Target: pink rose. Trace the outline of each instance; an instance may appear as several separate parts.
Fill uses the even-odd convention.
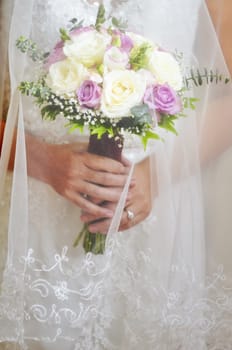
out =
[[[128,53],[130,52],[134,45],[132,39],[127,35],[123,33],[122,32],[120,36],[121,42],[121,48]]]
[[[120,48],[114,46],[110,46],[106,51],[104,57],[104,66],[110,70],[114,70],[121,69],[129,68],[129,59],[128,55],[125,51]]]
[[[97,83],[91,80],[85,80],[81,85],[77,92],[77,95],[79,102],[80,105],[85,107],[94,108],[98,107],[100,102],[101,96],[101,89],[97,84]]]
[[[76,28],[71,31],[70,31],[69,35],[72,37],[76,36],[82,33],[89,32],[87,31],[95,30],[92,27],[88,26],[84,27],[82,27]]]
[[[127,53],[129,53],[134,46],[132,39],[126,34],[122,32],[119,30],[114,30],[113,33],[115,37],[120,39],[120,48]]]
[[[164,85],[150,85],[146,90],[144,96],[144,103],[148,105],[151,110],[154,110],[161,113],[174,115],[175,114],[180,112],[182,108],[181,100],[174,89],[167,84],[162,84]]]
[[[64,42],[63,41],[59,41],[55,46],[47,58],[45,64],[45,68],[48,69],[53,64],[66,58],[66,57],[63,51]]]

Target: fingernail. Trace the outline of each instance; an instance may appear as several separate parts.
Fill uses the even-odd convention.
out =
[[[136,180],[134,179],[132,179],[130,183],[130,187],[134,187],[136,184]]]
[[[86,216],[82,215],[81,214],[80,219],[83,223],[84,222],[86,221]]]
[[[93,225],[88,225],[88,228],[89,232],[94,233],[96,233],[97,232],[95,226]]]
[[[88,225],[88,230],[92,233],[97,233],[99,231],[96,225]]]
[[[107,217],[112,218],[114,214],[114,212],[110,211],[106,211],[105,213]]]

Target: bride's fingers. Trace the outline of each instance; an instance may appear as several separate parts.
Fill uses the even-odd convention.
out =
[[[100,206],[103,206],[104,202],[105,201],[103,201],[98,198],[89,196],[85,194],[84,193],[84,197],[89,201]]]
[[[90,201],[84,196],[80,194],[72,192],[73,191],[68,192],[67,190],[65,197],[71,201],[75,204],[80,208],[81,208],[83,212],[87,212],[91,214],[94,217],[106,217],[110,218],[114,216],[114,211],[109,208],[93,203]]]
[[[119,231],[123,231],[128,229],[132,227],[141,222],[144,218],[144,212],[140,206],[139,207],[139,203],[136,204],[138,205],[132,207],[132,206],[125,208],[122,214],[122,216],[120,222]],[[90,214],[86,212],[83,212],[81,216],[81,220],[85,223],[87,223],[89,228],[90,232],[97,233],[95,232],[107,233],[111,222],[112,218],[106,217],[108,218],[96,219],[96,216]],[[114,210],[114,205],[107,203],[106,206],[109,210]]]
[[[106,219],[102,219],[89,224],[88,227],[89,231],[93,233],[102,232],[100,233],[107,234],[111,221],[111,219],[105,218]]]
[[[121,220],[119,228],[120,231],[123,231],[128,229],[136,225],[142,221],[144,217],[143,213],[144,212],[137,208],[128,207],[124,209]]]
[[[106,218],[106,216],[102,216],[93,214],[94,213],[87,211],[89,210],[82,210],[80,218],[83,221],[81,222],[88,223],[95,222]],[[97,203],[97,204],[101,206],[101,208],[105,208],[105,210],[111,211],[113,214],[115,211],[116,205],[115,203],[105,202],[100,202],[102,203]],[[96,201],[94,202],[96,205],[96,203]],[[96,200],[98,199],[94,199]]]
[[[136,225],[142,221],[143,219],[143,212],[130,208],[131,209],[128,209],[124,210],[121,218],[119,229],[119,231],[123,231],[128,229]],[[93,233],[100,232],[105,234],[108,232],[109,228],[112,218],[106,218],[101,220],[100,220],[89,223],[88,227],[89,231]]]
[[[106,201],[99,200],[99,198],[89,196],[85,194],[83,194],[83,197],[94,204],[110,210],[113,212],[115,211],[117,204],[117,202],[113,203]],[[81,215],[81,220],[85,223],[86,223],[102,219],[104,218],[103,216],[99,216],[95,215],[87,210],[82,210]],[[131,199],[131,195],[132,194],[128,193],[126,201],[126,206],[130,203]],[[134,186],[133,182],[130,186]]]
[[[130,161],[123,155],[122,154],[121,160],[122,164],[128,168],[129,169],[130,168],[132,164],[131,161]]]
[[[73,180],[71,186],[71,190],[75,193],[80,193],[86,195],[90,202],[92,202],[91,198],[94,198],[96,203],[96,201],[102,202],[105,201],[109,201],[114,203],[118,202],[121,196],[122,191],[123,187],[107,187],[101,186],[83,181],[79,181],[77,185]]]

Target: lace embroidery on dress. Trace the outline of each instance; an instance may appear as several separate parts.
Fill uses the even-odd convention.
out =
[[[218,266],[217,271],[208,279],[205,286],[197,282],[191,268],[180,264],[171,266],[170,279],[178,280],[178,288],[172,287],[168,288],[160,283],[154,284],[150,276],[159,276],[159,271],[152,266],[152,252],[148,249],[140,252],[137,257],[128,256],[121,246],[120,251],[114,250],[115,255],[119,254],[122,261],[120,272],[116,267],[117,259],[105,268],[102,273],[108,273],[108,281],[94,282],[94,278],[98,277],[99,273],[90,254],[83,260],[83,264],[74,270],[70,270],[68,252],[68,248],[64,247],[61,253],[54,256],[52,266],[36,258],[32,249],[28,250],[28,255],[22,258],[22,263],[26,264],[25,285],[25,293],[37,302],[33,304],[27,303],[27,307],[24,312],[24,323],[36,324],[36,332],[33,338],[30,334],[29,340],[56,343],[59,339],[73,343],[73,349],[99,349],[116,350],[121,337],[125,338],[122,349],[140,349],[143,345],[147,350],[164,349],[168,346],[173,350],[185,349],[192,350],[196,349],[219,350],[229,349],[232,339],[231,333],[232,299],[232,284],[226,277],[222,266]],[[73,281],[77,275],[80,280],[84,271],[88,271],[91,281],[84,289],[76,289]],[[21,276],[4,286],[7,293],[12,293]],[[78,308],[74,309],[65,306],[67,301],[78,296]],[[45,275],[51,271],[55,276],[54,280],[47,280]],[[20,315],[14,314],[8,315],[9,319],[15,320]],[[49,329],[47,335],[40,334],[41,328],[45,334],[44,327]],[[0,315],[7,309],[1,304]],[[112,332],[116,325],[118,339]],[[146,274],[141,267],[146,265]],[[147,272],[149,263],[152,271]],[[130,297],[129,291],[133,292],[133,298]],[[55,328],[51,332],[51,324]],[[77,329],[79,336],[76,340]],[[51,299],[51,303],[45,302]],[[120,237],[118,243],[120,245]]]

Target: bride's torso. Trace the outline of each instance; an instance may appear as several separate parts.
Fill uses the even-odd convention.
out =
[[[186,51],[190,51],[193,43],[195,34],[199,7],[202,2],[201,0],[187,0],[184,2],[180,0],[98,0],[68,0],[64,2],[63,0],[48,0],[45,2],[42,0],[34,0],[33,8],[32,31],[32,38],[43,45],[44,49],[49,50],[57,40],[59,36],[59,28],[66,26],[71,19],[76,18],[83,21],[84,25],[93,24],[95,21],[99,3],[103,3],[107,13],[118,18],[126,19],[129,29],[137,32],[141,32],[145,33],[163,45],[166,43],[169,49],[175,48]],[[186,29],[189,34],[186,35]]]

